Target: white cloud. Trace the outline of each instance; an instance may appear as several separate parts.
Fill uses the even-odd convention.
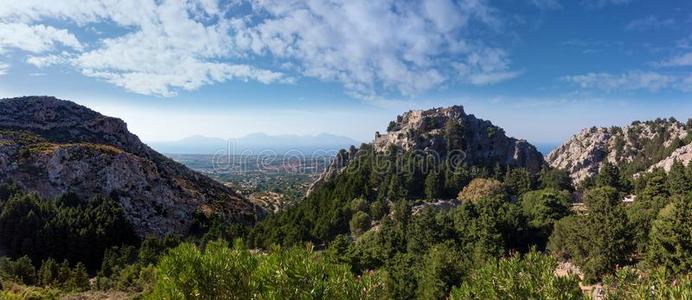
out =
[[[4,75],[7,74],[7,70],[9,69],[9,65],[6,64],[2,62],[0,62],[0,75]]]
[[[40,54],[52,49],[56,41],[72,48],[71,52],[28,57],[27,62],[39,67],[61,64],[71,65],[81,71],[83,75],[102,79],[133,92],[150,95],[173,96],[179,90],[194,90],[204,85],[234,79],[259,81],[265,83],[291,80],[281,73],[229,62],[231,56],[231,39],[229,35],[229,23],[216,3],[212,1],[129,1],[27,1],[14,1],[0,8],[0,21],[26,22],[13,24],[14,28],[0,27],[0,46],[12,47]],[[129,31],[123,35],[104,39],[85,49],[70,32],[64,29],[57,30],[34,22],[39,22],[46,18],[62,19],[84,26],[91,23],[110,22]],[[16,34],[17,28],[33,33]]]
[[[14,48],[33,53],[25,61],[40,68],[58,64],[73,66],[86,76],[98,78],[137,93],[170,96],[181,90],[194,90],[206,85],[235,79],[259,81],[263,83],[292,82],[296,79],[276,69],[322,80],[340,82],[350,94],[365,98],[372,98],[382,94],[395,93],[406,96],[413,95],[456,81],[479,85],[495,83],[517,77],[519,73],[510,69],[510,59],[504,50],[489,46],[477,36],[484,31],[498,32],[502,25],[496,11],[483,0],[428,0],[415,2],[352,0],[243,0],[252,7],[248,11],[236,4],[242,1],[220,4],[216,0],[188,1],[123,0],[119,1],[99,0],[91,1],[69,0],[55,1],[26,0],[5,2],[0,8],[0,23],[12,25],[0,27],[0,48]],[[93,28],[94,24],[114,25],[125,31],[121,34],[84,43],[68,30],[42,25],[46,19],[63,21],[70,26]],[[283,66],[296,66],[286,70]]]
[[[479,28],[496,28],[500,23],[496,17],[493,9],[480,0],[451,1],[447,0],[430,0],[417,2],[377,1],[289,1],[259,0],[252,3],[255,13],[269,16],[259,21],[251,18],[238,19],[233,23],[235,32],[234,43],[239,51],[261,57],[270,56],[285,61],[293,61],[298,64],[303,75],[324,80],[341,82],[349,91],[362,97],[371,98],[383,92],[395,91],[403,95],[413,95],[439,86],[450,80],[463,79],[456,77],[454,69],[449,67],[457,61],[463,61],[487,49],[480,41],[462,37],[471,32],[470,23],[477,24]],[[464,77],[487,75],[472,67]],[[486,80],[486,84],[510,78],[506,76],[495,80]],[[505,63],[509,65],[509,59],[504,58]],[[481,59],[489,58],[481,54]]]
[[[82,45],[74,35],[63,29],[57,29],[53,27],[40,24],[36,25],[29,25],[21,23],[4,23],[0,22],[0,52],[7,48],[15,48],[35,53],[40,53],[49,51],[55,48],[57,44],[62,44],[63,46],[78,50],[82,49]]]
[[[621,74],[601,73],[591,73],[580,75],[566,76],[561,78],[562,80],[576,84],[583,88],[598,89],[608,91],[641,90],[658,91],[664,89],[678,87],[681,79],[675,76],[662,74],[657,72],[633,71]]]
[[[39,56],[29,56],[26,61],[26,62],[35,66],[39,68],[43,68],[55,65],[68,63],[70,59],[75,56],[68,53],[64,52],[60,54],[54,54]]]
[[[509,71],[509,61],[506,52],[500,49],[488,48],[470,54],[464,62],[455,63],[455,67],[463,81],[476,85],[487,85],[514,78],[520,75],[520,71]]]
[[[675,25],[675,20],[671,18],[667,18],[663,19],[652,15],[647,17],[639,19],[634,20],[628,23],[625,28],[628,30],[647,30],[665,28],[670,27]]]
[[[681,55],[667,60],[662,62],[658,64],[658,66],[667,67],[687,67],[692,66],[692,52],[688,52],[686,53]]]

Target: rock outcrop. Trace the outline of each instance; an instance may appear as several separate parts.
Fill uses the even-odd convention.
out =
[[[139,236],[178,233],[186,234],[197,215],[221,214],[234,222],[251,223],[266,212],[224,185],[191,170],[151,149],[130,132],[122,120],[104,116],[78,104],[49,97],[23,97],[0,100],[0,183],[13,183],[26,190],[48,199],[70,192],[85,200],[96,195],[111,196],[119,202]]]
[[[348,151],[344,150],[341,150],[332,161],[320,175],[317,180],[316,180],[311,184],[306,193],[306,196],[308,196],[317,189],[324,183],[334,179],[341,173],[351,160],[355,157],[358,152],[358,150],[355,146],[351,146]]]
[[[644,164],[647,168],[657,162],[654,157],[663,153],[670,153],[684,144],[689,138],[692,127],[672,119],[667,120],[659,119],[655,121],[635,122],[626,127],[596,128],[596,127],[584,129],[546,156],[546,160],[550,166],[568,171],[575,185],[597,174],[602,164],[607,161],[620,166],[624,166],[631,163]]]
[[[671,155],[651,166],[648,171],[652,171],[657,168],[662,168],[665,172],[669,172],[675,162],[681,162],[684,166],[688,166],[692,159],[692,142],[684,146],[676,149]]]
[[[446,108],[436,108],[428,110],[419,110],[406,112],[390,123],[386,133],[377,132],[371,145],[376,152],[385,152],[393,148],[397,151],[423,151],[427,153],[437,153],[441,157],[454,154],[457,163],[464,163],[470,166],[481,166],[492,167],[498,164],[504,167],[526,168],[533,173],[539,172],[545,165],[543,157],[535,147],[526,141],[507,137],[503,129],[494,125],[490,122],[465,113],[462,106],[453,106]],[[359,149],[352,147],[349,151],[343,150],[308,191],[308,195],[322,184],[338,176],[351,160],[358,155]],[[449,140],[451,135],[455,141]]]
[[[544,164],[543,158],[533,145],[524,140],[507,137],[503,129],[494,125],[489,121],[477,118],[473,115],[467,115],[462,106],[453,106],[446,108],[436,108],[428,110],[422,110],[410,111],[400,116],[389,125],[388,132],[381,134],[377,132],[373,144],[376,150],[382,152],[393,146],[407,151],[414,150],[431,150],[441,153],[449,149],[462,150],[465,155],[465,161],[471,165],[480,164],[491,165],[495,163],[505,166],[526,168],[533,172],[538,172]],[[460,135],[458,145],[449,147],[447,137],[451,128]]]

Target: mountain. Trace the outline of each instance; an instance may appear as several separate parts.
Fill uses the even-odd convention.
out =
[[[376,132],[372,145],[376,152],[382,153],[392,149],[402,150],[406,152],[426,152],[433,153],[440,158],[447,156],[456,150],[455,159],[461,159],[462,163],[472,166],[481,166],[492,168],[498,165],[504,168],[526,168],[532,173],[537,173],[545,164],[541,153],[532,145],[526,141],[506,136],[504,129],[494,125],[489,121],[477,118],[473,115],[466,114],[462,106],[453,106],[446,108],[436,108],[428,110],[418,110],[406,112],[390,122],[386,133]],[[337,176],[340,172],[357,153],[357,149],[353,147],[346,153],[341,153],[332,164],[308,190],[308,195],[324,182]]]
[[[27,191],[36,193],[46,200],[70,192],[85,200],[95,195],[110,196],[117,200],[139,236],[175,233],[186,233],[198,218],[220,214],[235,222],[253,224],[265,211],[222,184],[193,171],[153,150],[140,141],[138,137],[128,131],[127,126],[122,120],[105,116],[77,104],[51,97],[23,97],[0,100],[0,183],[12,183]]]
[[[389,123],[388,131],[384,133],[376,132],[372,143],[362,144],[359,148],[351,147],[340,151],[330,165],[310,187],[307,198],[284,211],[270,216],[258,223],[254,231],[258,244],[269,245],[273,243],[292,244],[299,241],[328,242],[340,234],[347,234],[355,216],[353,207],[368,206],[367,215],[359,214],[366,221],[379,222],[385,218],[396,203],[445,203],[437,200],[456,199],[459,192],[475,178],[509,178],[508,182],[523,182],[530,185],[532,177],[546,166],[541,153],[528,142],[507,136],[503,129],[465,112],[462,106],[405,112]],[[453,207],[452,201],[442,207]]]
[[[685,158],[688,163],[690,158],[683,153],[689,153],[689,147],[685,148],[692,140],[692,120],[685,124],[671,118],[642,122],[637,120],[628,126],[622,127],[599,128],[593,127],[582,130],[545,157],[551,167],[567,170],[575,183],[579,183],[597,174],[602,164],[607,161],[619,166],[622,172],[627,175],[633,175],[639,172],[645,171],[656,165],[664,166],[671,163],[676,157]]]
[[[360,144],[360,142],[347,137],[340,136],[324,133],[316,135],[270,135],[263,133],[254,133],[235,139],[226,139],[198,136],[191,136],[178,141],[164,142],[155,142],[151,143],[153,148],[163,153],[178,154],[209,154],[226,153],[230,150],[236,153],[240,153],[247,150],[257,153],[266,150],[276,151],[280,153],[295,150],[302,151],[310,153],[321,150],[331,152],[354,145]]]
[[[503,129],[494,125],[489,121],[477,118],[473,115],[466,115],[462,106],[454,106],[446,108],[437,108],[429,110],[422,110],[410,111],[400,116],[388,126],[388,132],[383,134],[377,133],[374,140],[374,146],[377,151],[384,151],[393,145],[404,150],[433,150],[440,153],[448,149],[465,151],[465,161],[472,165],[483,164],[491,166],[496,163],[505,166],[527,168],[533,172],[539,171],[543,164],[543,158],[533,145],[524,140],[520,140],[506,136]],[[450,125],[456,126],[454,135],[458,133],[458,145],[449,145]]]

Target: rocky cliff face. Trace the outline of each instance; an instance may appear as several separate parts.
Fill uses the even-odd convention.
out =
[[[427,110],[410,111],[400,116],[389,125],[388,132],[382,134],[376,133],[373,145],[377,151],[385,151],[392,146],[408,151],[413,150],[433,150],[441,153],[447,150],[462,150],[465,154],[465,160],[470,164],[480,164],[491,165],[495,163],[505,166],[526,168],[533,172],[538,172],[544,164],[542,156],[534,146],[523,140],[507,137],[503,129],[494,125],[490,121],[479,119],[472,115],[467,115],[462,106],[454,106],[446,108],[438,108]],[[449,134],[458,135],[458,143],[450,147],[448,138]]]
[[[687,167],[692,160],[692,141],[691,143],[676,149],[673,153],[664,159],[651,166],[648,171],[651,171],[657,168],[660,168],[667,172],[669,172],[675,162],[680,162]]]
[[[586,179],[598,174],[602,164],[607,161],[622,167],[629,167],[634,171],[642,171],[652,166],[662,159],[669,156],[692,138],[692,123],[684,124],[673,119],[665,120],[660,119],[655,121],[635,122],[626,127],[596,128],[596,127],[584,129],[546,156],[546,160],[551,167],[567,170],[575,183],[579,183]],[[676,157],[681,156],[680,152]]]
[[[228,188],[171,160],[149,148],[127,130],[127,126],[122,120],[104,116],[87,108],[70,102],[48,97],[25,97],[0,100],[0,182],[16,184],[25,190],[34,192],[47,199],[69,192],[75,193],[84,200],[98,194],[113,196],[120,204],[140,236],[151,234],[186,233],[193,221],[196,213],[208,215],[221,214],[236,222],[251,223],[264,214],[264,210]]]
[[[540,171],[545,164],[542,156],[533,145],[524,140],[507,137],[503,129],[494,125],[489,121],[479,119],[472,115],[466,114],[462,106],[454,106],[446,108],[439,108],[406,112],[390,123],[386,133],[376,133],[372,145],[376,152],[385,152],[393,148],[399,151],[421,151],[438,153],[442,157],[454,151],[465,164],[492,167],[497,164],[515,168],[526,168],[533,173]],[[325,182],[335,178],[360,151],[352,147],[349,151],[342,151],[332,164],[313,185],[309,190],[308,194]]]

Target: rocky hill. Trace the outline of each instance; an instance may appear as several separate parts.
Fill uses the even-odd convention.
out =
[[[492,168],[497,165],[504,167],[519,168],[527,168],[532,174],[540,171],[545,164],[544,160],[540,152],[532,145],[526,141],[508,137],[502,128],[494,125],[489,121],[477,118],[471,114],[466,114],[462,106],[453,106],[446,108],[436,108],[428,110],[422,110],[410,111],[398,116],[396,120],[390,122],[386,133],[376,132],[372,145],[375,151],[381,153],[393,149],[404,152],[418,151],[436,154],[440,157],[444,157],[450,153],[454,153],[465,164],[471,166],[480,166]],[[323,183],[334,179],[358,154],[359,150],[352,146],[348,151],[343,150],[310,189],[308,195]]]
[[[24,97],[0,100],[0,183],[11,183],[48,199],[70,192],[77,194],[83,201],[98,194],[114,197],[120,204],[139,235],[162,235],[170,233],[187,233],[197,215],[221,214],[236,222],[251,223],[266,212],[232,190],[156,152],[140,141],[138,137],[128,131],[127,126],[122,120],[104,116],[78,104],[49,97]]]
[[[546,156],[546,160],[551,167],[567,170],[575,183],[579,183],[597,174],[602,164],[607,161],[618,165],[626,175],[632,175],[638,172],[645,171],[655,165],[663,167],[668,164],[672,165],[676,158],[688,164],[690,158],[684,154],[689,152],[689,147],[684,147],[692,141],[692,122],[688,121],[686,125],[672,118],[641,122],[637,121],[626,127],[596,128],[596,127],[584,129]]]
[[[471,164],[489,164],[498,163],[506,166],[527,168],[533,172],[539,171],[544,163],[542,156],[534,146],[523,140],[507,137],[503,129],[494,125],[489,121],[477,118],[473,115],[467,115],[462,106],[452,106],[447,108],[438,108],[427,110],[410,111],[400,116],[388,126],[388,132],[383,134],[377,133],[374,140],[374,146],[377,151],[384,151],[393,145],[406,151],[411,150],[432,150],[441,153],[448,149],[463,150],[466,156],[465,160]],[[448,137],[452,129],[459,134],[458,145],[449,145]]]

